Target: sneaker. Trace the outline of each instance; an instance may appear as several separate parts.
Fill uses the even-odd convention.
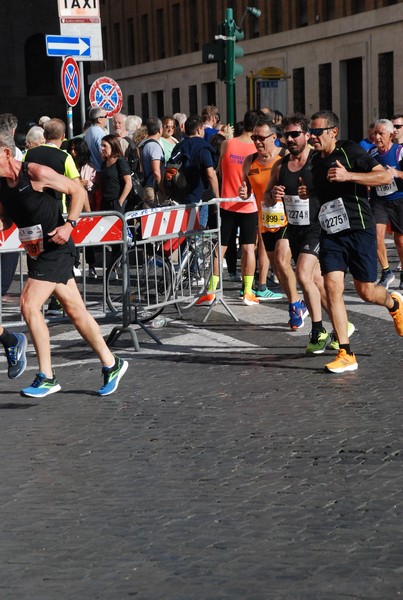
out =
[[[13,335],[17,338],[17,342],[15,346],[5,347],[5,353],[8,363],[8,378],[13,379],[18,377],[24,372],[27,362],[26,357],[27,337],[22,333],[14,333]]]
[[[307,315],[308,315],[308,311],[305,302],[302,300],[298,300],[297,302],[289,304],[289,313],[290,319],[288,324],[292,331],[301,328],[304,326],[304,321]]]
[[[391,270],[390,269],[386,271],[382,271],[380,280],[377,283],[377,285],[380,285],[388,289],[391,284],[395,281],[395,276]]]
[[[240,273],[236,272],[237,273],[228,273],[228,280],[232,282],[242,282],[242,277]]]
[[[52,296],[49,303],[48,307],[45,312],[45,316],[56,316],[63,315],[64,313],[63,308],[60,302],[53,296]]]
[[[284,298],[284,295],[280,293],[276,293],[266,288],[265,290],[261,291],[257,290],[255,293],[256,297],[261,301],[280,300]]]
[[[200,287],[204,286],[204,278],[200,276],[196,275],[193,275],[191,278],[191,286],[194,287]]]
[[[101,389],[98,390],[98,396],[104,396],[109,395],[116,391],[118,387],[120,379],[121,379],[127,370],[128,366],[128,362],[117,357],[116,357],[114,366],[110,368],[104,367],[102,369],[102,373],[104,380],[104,384]]]
[[[251,306],[259,304],[259,301],[254,293],[246,293],[243,295],[243,299],[242,301],[244,305]]]
[[[47,396],[56,392],[60,391],[61,387],[58,383],[53,372],[53,378],[46,378],[45,374],[41,372],[38,372],[35,377],[34,381],[31,386],[24,389],[20,392],[22,396],[32,397],[36,397],[41,398]]]
[[[91,278],[96,279],[97,277],[97,273],[95,267],[89,267],[88,272],[88,277]]]
[[[332,331],[330,335],[331,340],[332,340],[330,344],[329,343],[329,348],[333,350],[339,350],[339,343],[336,337],[336,335],[334,331]],[[352,338],[351,337],[355,331],[355,325],[350,322],[348,322],[348,338]]]
[[[354,371],[358,369],[358,365],[354,354],[348,354],[344,349],[340,349],[334,361],[331,362],[325,365],[324,369],[326,372],[339,373],[343,373],[347,371]]]
[[[215,293],[207,293],[199,298],[196,302],[196,306],[211,306],[215,301],[216,296]]]
[[[326,349],[327,345],[330,340],[330,335],[325,331],[320,332],[315,330],[311,332],[309,342],[306,348],[306,354],[322,354]]]
[[[398,292],[392,292],[391,296],[393,300],[397,300],[399,304],[399,308],[393,312],[390,313],[394,322],[395,328],[399,336],[403,336],[403,296]]]
[[[78,267],[74,266],[73,269],[73,273],[75,277],[80,277],[82,273],[81,274],[81,269]]]

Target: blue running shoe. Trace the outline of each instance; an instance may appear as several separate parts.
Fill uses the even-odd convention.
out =
[[[308,315],[308,311],[305,302],[302,300],[298,300],[297,302],[289,304],[289,313],[290,319],[288,324],[292,331],[301,328],[304,326],[304,321],[307,315]]]
[[[56,392],[60,391],[61,387],[58,383],[53,372],[53,378],[46,378],[45,374],[41,372],[37,372],[36,376],[32,385],[24,389],[20,392],[22,396],[33,397],[41,398],[47,396]]]
[[[8,378],[13,379],[19,377],[24,371],[26,367],[27,363],[26,357],[27,337],[22,333],[13,333],[13,334],[17,340],[16,346],[5,347],[5,354],[7,358],[8,364]]]
[[[102,388],[98,390],[98,396],[106,396],[111,394],[117,390],[120,380],[127,370],[128,366],[128,362],[121,359],[115,356],[115,362],[114,366],[110,368],[104,367],[102,369],[102,374],[104,378],[104,384]]]

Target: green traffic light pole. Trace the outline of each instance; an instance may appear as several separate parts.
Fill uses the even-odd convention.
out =
[[[244,33],[237,29],[236,23],[233,18],[233,8],[227,8],[224,24],[226,43],[226,79],[225,77],[226,93],[227,122],[234,126],[235,120],[235,43],[236,41],[235,34],[237,31],[237,39],[241,39],[240,34]]]

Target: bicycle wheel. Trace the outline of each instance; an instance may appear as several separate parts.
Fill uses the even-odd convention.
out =
[[[181,264],[176,276],[176,289],[180,290],[184,299],[180,301],[180,305],[184,309],[190,308],[195,304],[199,297],[206,293],[213,270],[213,263],[217,245],[216,240],[211,236],[204,234],[202,236],[198,235],[191,242],[187,250],[188,255],[184,256]]]
[[[169,300],[172,292],[172,270],[168,260],[158,255],[150,256],[142,249],[132,248],[128,252],[130,301],[133,321],[147,322],[159,315],[165,307],[164,303]],[[122,257],[120,256],[113,264],[107,273],[106,292],[107,305],[113,313],[121,313],[123,309]]]

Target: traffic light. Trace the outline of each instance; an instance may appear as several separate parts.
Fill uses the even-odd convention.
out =
[[[243,66],[235,61],[235,59],[244,57],[244,49],[236,43],[244,39],[244,31],[235,26],[234,35],[234,41],[232,42],[233,46],[233,60],[232,58],[233,66],[233,74],[227,74],[233,78],[242,75],[243,71]]]
[[[217,78],[223,81],[226,75],[226,55],[225,48],[226,44],[223,39],[217,39],[216,41],[209,43],[203,44],[202,51],[202,59],[204,63],[217,63]]]

